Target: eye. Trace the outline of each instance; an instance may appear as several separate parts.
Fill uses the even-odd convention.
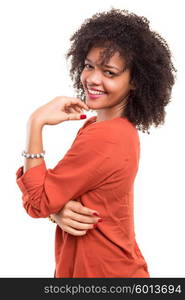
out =
[[[106,74],[112,77],[117,75],[116,74],[108,70],[105,71],[105,73],[108,73]]]
[[[93,67],[91,65],[86,63],[85,65],[84,63],[84,68],[89,69]]]

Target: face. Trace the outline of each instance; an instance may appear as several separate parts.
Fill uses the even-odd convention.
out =
[[[116,114],[119,110],[120,114],[124,107],[125,102],[124,101],[129,92],[133,87],[130,82],[130,73],[129,69],[124,70],[125,68],[125,62],[124,60],[117,51],[104,66],[100,64],[100,52],[104,48],[93,47],[89,52],[86,57],[84,64],[84,68],[81,74],[81,81],[85,92],[86,98],[86,103],[91,109],[100,110],[108,110],[113,109]]]

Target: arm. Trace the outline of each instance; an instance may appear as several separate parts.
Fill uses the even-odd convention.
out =
[[[74,236],[79,236],[87,234],[87,230],[95,228],[99,225],[97,224],[102,221],[102,219],[97,211],[90,209],[89,208],[84,206],[79,202],[75,200],[70,200],[70,201],[66,203],[64,207],[59,213],[51,215],[52,220],[54,220],[61,229],[66,232]]]
[[[98,222],[99,222],[103,219],[97,217],[99,216],[98,212],[85,207],[79,202],[71,200],[65,204],[64,208],[57,214],[53,214],[52,217],[60,228],[64,231],[69,233],[75,236],[80,236],[86,234],[87,230],[92,229],[96,227]],[[43,125],[35,119],[30,118],[27,125],[27,139],[26,152],[31,153],[39,153],[43,151],[42,132]],[[25,172],[30,168],[41,164],[44,160],[43,158],[35,159],[25,159],[24,170]]]
[[[40,107],[35,111],[33,112],[28,121],[27,126],[27,133],[26,152],[31,153],[39,153],[43,152],[42,131],[44,125],[56,125],[67,120],[81,120],[81,113],[83,109],[89,110],[88,106],[79,99],[77,98],[66,97],[57,97],[48,103]],[[24,169],[24,173],[30,168],[39,165],[44,162],[44,158],[28,159],[25,158]]]
[[[26,152],[31,153],[39,153],[43,152],[42,132],[44,125],[36,119],[35,120],[32,116],[28,121],[27,126],[27,137],[26,148]],[[24,172],[25,172],[30,168],[40,165],[44,160],[44,158],[30,159],[26,159],[25,157],[24,168]]]
[[[23,167],[19,168],[16,174],[16,181],[23,194],[22,197],[23,201],[23,205],[29,215],[33,217],[46,217],[50,214],[56,212],[61,209],[68,199],[64,195],[63,199],[56,199],[56,195],[55,186],[53,186],[57,180],[55,173],[51,170],[47,170],[44,159],[42,158],[31,158],[29,159],[25,159],[24,172],[23,171]],[[31,153],[39,153],[43,151],[42,138],[42,129],[44,125],[55,125],[68,120],[80,120],[82,111],[84,109],[88,109],[87,105],[83,103],[80,99],[65,97],[56,97],[55,99],[37,109],[30,117],[27,124],[27,137],[26,152]],[[61,191],[64,193],[65,189]]]

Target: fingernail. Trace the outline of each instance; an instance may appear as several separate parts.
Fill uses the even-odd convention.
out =
[[[98,222],[102,222],[104,220],[100,218],[99,220],[98,218]]]
[[[80,114],[80,119],[85,119],[87,116],[83,114],[81,116]]]
[[[93,227],[96,228],[97,226],[97,224],[94,224]]]
[[[99,214],[95,212],[93,212],[94,217],[95,216],[98,216],[99,218]]]

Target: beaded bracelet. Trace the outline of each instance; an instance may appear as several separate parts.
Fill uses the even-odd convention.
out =
[[[51,222],[56,223],[54,219],[51,218],[51,216],[48,216],[48,218]]]
[[[23,155],[24,157],[29,159],[29,158],[33,159],[34,158],[43,158],[45,154],[45,151],[41,152],[43,153],[34,154],[26,153],[24,150],[22,153],[22,157]]]

